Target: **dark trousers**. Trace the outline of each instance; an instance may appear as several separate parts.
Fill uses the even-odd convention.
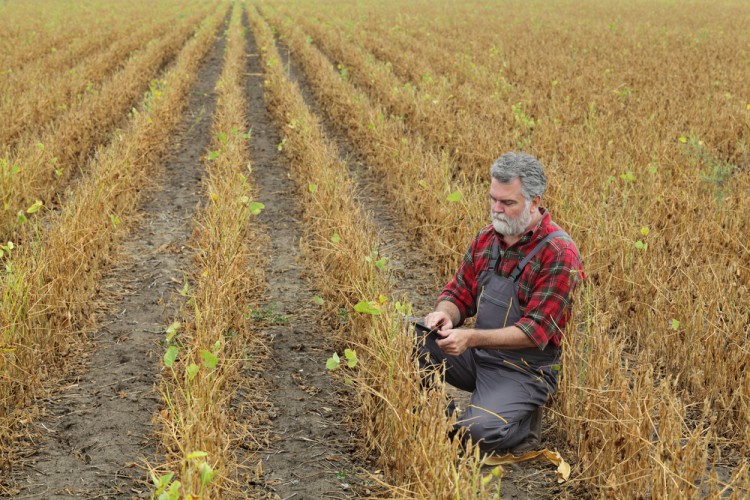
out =
[[[445,381],[456,387],[472,393],[470,404],[457,424],[468,429],[473,441],[485,452],[497,452],[511,449],[521,443],[529,435],[531,415],[538,407],[543,406],[556,389],[557,380],[556,373],[549,365],[541,367],[526,363],[520,353],[509,351],[510,356],[504,356],[502,351],[482,349],[469,349],[459,356],[447,356],[436,344],[437,335],[418,333],[417,337],[420,363],[423,368],[438,367],[445,362]]]

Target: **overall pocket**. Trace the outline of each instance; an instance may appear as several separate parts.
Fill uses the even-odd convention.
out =
[[[483,289],[478,302],[478,308],[477,323],[479,328],[503,328],[516,321],[509,321],[514,300],[514,297],[505,295],[500,297],[494,297]]]

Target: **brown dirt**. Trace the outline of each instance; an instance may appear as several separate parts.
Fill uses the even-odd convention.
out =
[[[356,439],[346,425],[350,419],[346,403],[353,395],[326,372],[325,363],[333,349],[333,341],[323,325],[319,309],[312,300],[316,293],[306,273],[299,247],[302,230],[300,223],[302,211],[287,162],[276,147],[281,141],[278,131],[266,109],[263,94],[263,77],[254,37],[248,29],[250,59],[248,65],[249,79],[247,89],[252,130],[251,155],[255,185],[258,189],[258,198],[266,207],[257,220],[264,224],[270,246],[263,250],[269,257],[266,273],[268,287],[265,304],[254,313],[265,322],[263,333],[271,350],[270,357],[263,369],[262,381],[266,387],[271,408],[266,411],[271,423],[268,446],[259,452],[264,473],[260,481],[255,484],[253,494],[273,498],[294,499],[345,498],[367,493],[368,481],[354,455]]]
[[[152,417],[158,410],[161,400],[156,384],[163,333],[179,306],[176,297],[191,262],[192,251],[187,247],[192,229],[189,222],[199,199],[202,165],[200,159],[209,144],[211,121],[215,104],[213,90],[221,68],[224,38],[220,36],[200,69],[179,131],[175,134],[173,151],[145,196],[140,211],[141,220],[121,247],[118,263],[102,280],[96,314],[99,319],[77,361],[71,364],[61,387],[40,405],[47,416],[35,422],[36,434],[28,445],[30,453],[21,469],[15,471],[11,479],[18,498],[127,498],[148,496],[150,491],[144,466],[145,460],[158,462]]]
[[[290,76],[298,85],[307,104],[320,119],[327,135],[335,141],[343,158],[347,160],[350,171],[358,186],[357,198],[366,211],[371,213],[378,229],[381,255],[389,257],[389,266],[393,271],[394,292],[404,294],[412,304],[415,315],[424,315],[433,310],[434,302],[445,283],[429,264],[430,260],[422,248],[414,244],[414,240],[400,221],[401,215],[395,210],[387,192],[380,182],[377,169],[372,167],[347,138],[345,130],[332,124],[320,107],[303,72],[295,62],[290,51],[279,41],[279,51]],[[506,474],[502,481],[501,492],[502,498],[549,498],[563,496],[580,497],[583,493],[568,485],[557,485],[554,465],[540,462],[527,462],[505,466]],[[557,437],[550,418],[545,416],[542,443],[551,450],[565,450],[565,444]],[[459,410],[468,404],[470,394],[449,386],[449,392],[456,400]],[[487,466],[486,473],[492,469]]]

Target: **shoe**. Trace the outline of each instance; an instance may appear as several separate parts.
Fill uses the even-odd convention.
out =
[[[520,443],[515,447],[510,450],[513,455],[520,455],[527,452],[537,450],[540,448],[541,440],[541,431],[543,412],[543,407],[539,407],[531,413],[530,422],[530,431],[526,439]]]

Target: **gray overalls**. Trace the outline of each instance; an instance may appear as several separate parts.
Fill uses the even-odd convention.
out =
[[[480,446],[485,452],[511,449],[519,444],[529,435],[531,413],[544,404],[555,391],[557,383],[557,372],[551,367],[559,362],[560,349],[550,345],[544,350],[533,348],[511,350],[469,349],[459,356],[447,356],[435,343],[436,335],[426,335],[424,346],[420,348],[422,362],[425,355],[429,353],[428,365],[437,366],[445,360],[446,365],[445,378],[448,383],[463,390],[472,392],[471,401],[459,424],[468,428],[474,442],[480,442]],[[513,325],[522,317],[518,296],[518,281],[525,267],[550,239],[567,234],[563,231],[555,231],[546,237],[524,258],[507,278],[497,273],[497,266],[499,258],[499,244],[494,240],[489,267],[480,273],[478,280],[479,293],[476,324],[476,329],[495,329]]]

